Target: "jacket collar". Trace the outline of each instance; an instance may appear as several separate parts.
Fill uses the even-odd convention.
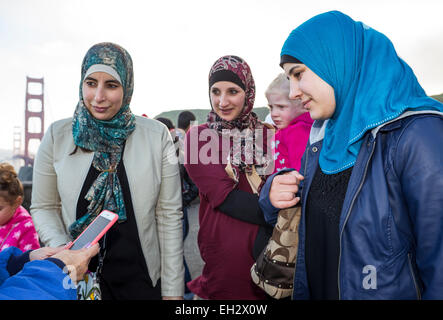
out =
[[[323,140],[325,134],[325,130],[328,122],[330,120],[315,120],[311,128],[309,140],[309,142],[311,145],[319,141]]]

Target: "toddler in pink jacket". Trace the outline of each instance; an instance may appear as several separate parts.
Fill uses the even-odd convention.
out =
[[[16,247],[23,251],[33,250],[40,248],[39,239],[31,217],[25,208],[21,206],[24,194],[23,186],[19,180],[13,166],[7,163],[0,163],[0,251],[10,247]]]
[[[305,150],[313,121],[307,111],[303,107],[300,100],[289,100],[289,82],[284,73],[281,73],[269,86],[265,93],[269,106],[272,119],[278,130],[275,135],[274,146],[274,162],[275,164],[274,173],[286,168],[293,168],[299,171],[301,164],[301,159]]]

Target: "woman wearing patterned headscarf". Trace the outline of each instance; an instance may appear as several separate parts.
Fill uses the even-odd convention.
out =
[[[272,155],[267,149],[267,141],[272,138],[273,131],[260,122],[252,111],[255,95],[255,85],[249,66],[244,60],[235,56],[224,56],[217,60],[211,68],[209,76],[209,93],[212,110],[209,114],[207,123],[190,129],[187,134],[185,145],[186,158],[185,167],[200,192],[200,203],[199,216],[200,226],[198,240],[201,256],[205,263],[201,276],[188,283],[189,289],[198,296],[205,299],[265,299],[263,291],[254,285],[250,277],[250,268],[254,262],[254,258],[263,249],[272,229],[263,219],[263,215],[259,207],[257,194],[269,173],[273,170]]]
[[[282,48],[281,65],[290,81],[290,99],[300,99],[314,121],[300,171],[269,178],[262,190],[260,203],[269,221],[275,220],[278,209],[294,206],[301,198],[302,214],[299,230],[300,238],[294,280],[293,299],[443,299],[443,216],[443,104],[427,96],[417,80],[412,70],[397,54],[391,42],[386,36],[338,11],[332,11],[315,16],[292,31]]]
[[[73,118],[57,121],[51,125],[44,137],[35,160],[31,212],[42,242],[50,246],[59,246],[75,239],[101,211],[106,209],[119,214],[118,223],[111,228],[100,242],[101,249],[98,259],[91,261],[90,270],[97,272],[103,299],[156,299],[183,296],[183,254],[181,218],[181,195],[176,186],[180,184],[179,174],[171,138],[166,127],[154,120],[136,116],[129,109],[134,85],[132,61],[127,51],[118,45],[110,43],[99,43],[90,48],[82,62],[79,100]]]

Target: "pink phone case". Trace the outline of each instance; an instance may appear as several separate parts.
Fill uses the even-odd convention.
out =
[[[86,231],[100,216],[101,215],[105,212],[112,215],[113,216],[106,226],[95,238],[87,247],[90,247],[97,243],[112,226],[118,219],[118,215],[110,211],[106,210],[103,210],[88,226],[77,238],[77,239],[67,246],[67,249],[70,249],[75,243]]]

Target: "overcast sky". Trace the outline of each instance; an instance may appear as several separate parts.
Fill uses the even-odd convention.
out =
[[[77,103],[81,62],[87,50],[95,43],[107,41],[118,43],[130,52],[134,62],[135,84],[131,107],[134,114],[145,113],[153,117],[164,111],[176,109],[209,108],[207,81],[208,70],[217,58],[226,54],[234,54],[244,58],[251,67],[256,83],[257,93],[255,107],[267,105],[264,93],[267,86],[281,70],[278,65],[281,46],[292,29],[316,14],[331,10],[339,10],[385,34],[391,39],[399,54],[413,69],[420,83],[429,95],[443,93],[443,0],[410,1],[406,0],[339,1],[335,0],[265,0],[201,0],[140,1],[126,0],[70,0],[0,0],[0,65],[1,69],[0,86],[0,149],[12,149],[14,125],[24,127],[24,113],[26,76],[45,78],[45,130],[53,121],[72,116]]]

